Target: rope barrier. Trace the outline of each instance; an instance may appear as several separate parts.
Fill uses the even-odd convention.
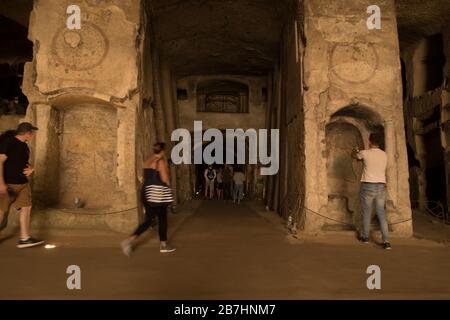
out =
[[[338,223],[350,226],[354,226],[354,224],[353,223],[343,222],[329,217],[321,214],[310,209],[306,207],[302,207],[305,209],[313,213],[326,219],[334,221]],[[388,223],[388,225],[394,225],[403,223],[407,222],[412,221],[412,218],[408,219],[396,222]]]
[[[137,205],[136,207],[125,209],[119,211],[105,212],[94,213],[80,212],[75,212],[78,214],[82,215],[99,216],[106,215],[117,214],[133,210],[140,208]],[[190,205],[192,205],[192,199],[185,199],[185,200],[178,203],[176,203],[176,207],[182,207],[186,205],[187,203]],[[60,210],[65,210],[74,211],[74,209],[62,209]]]
[[[354,224],[352,223],[345,222],[326,216],[304,206],[303,206],[298,209],[304,209],[321,217],[338,223],[344,225],[350,226],[354,226]],[[133,210],[138,208],[139,207],[134,207],[132,208],[126,209],[118,211],[109,212],[95,213],[77,212],[77,214],[96,216],[115,214],[121,213]],[[389,223],[387,224],[390,225],[395,225],[412,221],[412,218],[408,219],[395,222]],[[186,200],[176,205],[181,206],[182,206],[187,202],[191,203],[191,200]]]
[[[138,209],[137,205],[136,207],[131,208],[118,211],[108,212],[104,212],[96,213],[98,212],[93,213],[89,213],[80,211],[79,213],[77,210],[76,214],[83,215],[98,216],[105,215],[116,214],[125,212],[133,210]],[[76,209],[60,209],[58,210],[65,211],[70,211],[75,213]]]
[[[325,219],[344,225],[353,227],[355,223],[350,223],[338,220],[322,214],[306,207],[301,205],[299,205],[297,210],[293,209],[289,211],[294,211],[297,212],[293,218],[298,218],[298,212],[303,209],[304,209],[308,211]],[[388,223],[390,226],[404,223],[409,222],[413,220],[414,219],[410,218],[409,219]],[[300,197],[298,197],[297,203],[302,201]],[[286,196],[285,201],[285,206],[288,199],[288,196]],[[299,196],[302,194],[296,194]],[[289,210],[289,208],[288,207],[288,212]]]

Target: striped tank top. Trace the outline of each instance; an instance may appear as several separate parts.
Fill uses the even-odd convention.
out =
[[[171,189],[161,180],[160,174],[158,170],[151,168],[144,168],[144,181],[143,192],[144,200],[151,206],[163,206],[168,205],[173,202],[173,197]]]

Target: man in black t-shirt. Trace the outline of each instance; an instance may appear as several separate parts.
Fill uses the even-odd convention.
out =
[[[29,155],[30,151],[26,142],[30,141],[33,137],[34,131],[39,129],[28,123],[19,124],[15,133],[2,138],[0,144],[0,229],[6,226],[6,221],[10,206],[13,204],[18,209],[20,209],[20,239],[17,248],[24,248],[33,247],[44,243],[44,241],[32,238],[29,233],[30,218],[32,205],[31,192],[28,177],[32,174],[34,170],[29,163]]]

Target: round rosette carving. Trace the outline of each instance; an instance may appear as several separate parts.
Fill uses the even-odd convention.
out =
[[[372,44],[368,43],[356,42],[358,43],[340,44],[336,44],[333,48],[331,54],[331,59],[330,63],[333,74],[343,81],[354,83],[361,83],[369,81],[374,75],[378,67],[379,61],[377,52],[375,48]]]
[[[101,64],[106,57],[109,49],[109,43],[108,39],[102,30],[97,26],[91,23],[84,22],[80,30],[71,30],[66,27],[62,28],[55,34],[52,45],[52,52],[58,62],[59,63],[71,70],[82,71],[91,69]]]

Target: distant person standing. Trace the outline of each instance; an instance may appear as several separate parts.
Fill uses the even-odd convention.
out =
[[[217,195],[218,199],[223,199],[223,187],[224,189],[223,182],[223,171],[221,167],[217,172],[217,179],[216,177],[217,183]]]
[[[36,239],[30,236],[30,220],[32,205],[31,189],[28,178],[34,171],[29,162],[29,157],[30,151],[27,142],[31,141],[37,128],[26,122],[19,124],[16,131],[10,131],[6,133],[1,137],[0,148],[0,230],[6,227],[10,206],[13,205],[20,210],[20,239],[17,245],[19,249],[32,247],[40,245],[45,241]]]
[[[389,242],[388,225],[385,214],[386,194],[386,179],[387,157],[386,153],[380,149],[382,142],[382,137],[378,134],[372,133],[369,138],[370,145],[368,150],[362,150],[354,149],[352,153],[352,157],[363,162],[363,172],[361,180],[360,198],[363,218],[363,230],[358,239],[364,243],[368,243],[369,239],[370,226],[373,203],[375,201],[375,207],[382,235],[383,245],[383,249],[392,249]]]
[[[234,183],[234,187],[233,202],[236,203],[240,204],[241,201],[243,197],[244,192],[244,188],[245,176],[243,172],[241,172],[241,169],[237,169],[234,173],[233,178]]]
[[[152,219],[154,215],[158,216],[159,229],[160,249],[160,253],[169,253],[175,251],[176,249],[167,244],[167,208],[173,201],[173,196],[170,187],[170,179],[168,165],[164,151],[165,143],[157,143],[153,145],[153,156],[144,162],[144,183],[142,189],[142,198],[145,209],[145,219],[143,223],[139,225],[132,235],[122,242],[121,246],[124,254],[129,256],[133,249],[133,241],[151,227],[152,223]]]
[[[233,169],[231,165],[225,164],[225,166],[223,170],[223,181],[224,193],[224,197],[227,199],[232,199],[233,197]]]
[[[204,172],[205,184],[205,198],[208,198],[208,190],[209,192],[209,199],[212,199],[214,196],[214,192],[215,186],[214,186],[217,175],[215,170],[212,165],[209,165],[207,169],[206,168]]]

